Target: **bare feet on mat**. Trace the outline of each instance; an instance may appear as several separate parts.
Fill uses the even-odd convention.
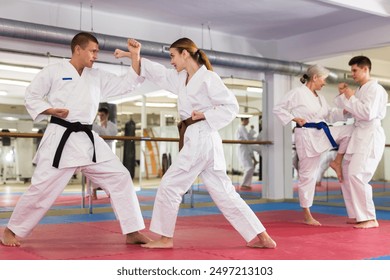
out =
[[[129,244],[145,244],[153,240],[150,239],[150,238],[143,234],[137,231],[137,232],[128,233],[126,236],[126,243]]]
[[[15,234],[7,227],[6,227],[4,231],[3,236],[1,240],[2,245],[10,247],[18,247],[21,245],[19,241],[16,238]]]
[[[357,224],[357,222],[356,218],[348,218],[346,222],[348,224]]]
[[[342,166],[341,163],[335,161],[331,161],[333,162],[330,162],[329,166],[336,172],[339,182],[343,182],[342,170]]]
[[[173,238],[162,236],[160,239],[152,241],[146,244],[140,245],[145,248],[155,249],[159,248],[164,249],[168,249],[173,248]]]
[[[305,218],[304,221],[305,224],[313,226],[321,226],[322,224],[312,217],[308,217],[310,218]]]
[[[377,220],[369,220],[367,221],[359,222],[353,227],[357,229],[362,229],[375,228],[379,227],[379,222],[378,224]]]
[[[247,246],[251,248],[273,249],[276,248],[276,242],[270,237],[266,231],[265,231],[260,234],[257,235],[258,239],[255,240],[255,241],[247,243]]]
[[[241,185],[240,189],[247,190],[249,190],[253,187],[245,185]]]
[[[304,223],[308,225],[315,226],[321,226],[321,223],[319,222],[315,219],[313,217],[311,214],[310,208],[303,208],[304,218]]]

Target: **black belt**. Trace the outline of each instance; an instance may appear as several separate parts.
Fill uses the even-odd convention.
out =
[[[95,150],[94,139],[91,129],[92,131],[92,125],[84,125],[79,122],[69,122],[59,118],[52,116],[50,122],[51,123],[57,124],[67,128],[64,133],[58,146],[56,151],[52,166],[56,168],[58,168],[61,157],[65,144],[69,137],[72,132],[80,132],[82,131],[86,133],[90,139],[93,145],[94,151],[92,161],[96,163],[96,155]]]
[[[328,126],[325,122],[320,122],[318,123],[306,123],[302,126],[308,128],[314,128],[319,129],[317,130],[323,129],[325,133],[333,148],[337,150],[338,146],[336,142],[332,136]],[[298,125],[295,127],[299,128],[303,127]]]

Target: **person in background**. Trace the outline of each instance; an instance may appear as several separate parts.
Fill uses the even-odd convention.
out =
[[[237,115],[239,107],[235,96],[224,84],[220,77],[212,71],[212,67],[204,51],[199,49],[191,39],[181,37],[170,46],[171,63],[175,69],[168,69],[162,65],[140,57],[141,44],[132,38],[127,41],[130,54],[117,49],[115,53],[118,58],[131,55],[133,68],[137,73],[161,87],[178,95],[178,108],[181,121],[179,125],[181,139],[179,147],[180,151],[175,160],[164,175],[162,179],[156,195],[151,222],[150,230],[161,235],[159,239],[140,246],[148,248],[172,248],[176,221],[182,197],[189,189],[199,175],[213,200],[226,218],[247,242],[247,246],[258,248],[276,248],[276,243],[268,234],[265,228],[255,214],[237,192],[226,172],[226,166],[221,137],[217,131],[231,123]]]
[[[108,108],[104,107],[100,107],[98,111],[97,118],[98,116],[98,122],[93,124],[93,130],[101,136],[116,136],[118,133],[118,129],[116,124],[109,120],[109,112]],[[114,140],[105,140],[105,141],[114,152],[113,147]]]
[[[342,108],[330,108],[327,103],[325,98],[319,92],[326,83],[325,81],[330,72],[327,69],[319,65],[311,65],[301,79],[302,86],[295,88],[288,92],[274,108],[273,112],[281,121],[283,125],[290,125],[291,121],[296,123],[294,136],[295,144],[298,160],[298,189],[300,205],[302,207],[304,215],[304,223],[315,226],[319,226],[322,224],[312,216],[310,209],[313,203],[317,176],[319,172],[321,155],[331,149],[338,147],[338,152],[336,158],[329,164],[335,171],[341,183],[342,179],[342,160],[348,144],[353,129],[352,125],[335,126],[327,127],[326,120],[332,123],[337,121],[346,120],[346,116]]]
[[[369,183],[373,176],[384,153],[385,141],[385,132],[380,122],[385,118],[386,114],[388,99],[388,95],[386,91],[378,82],[370,76],[372,64],[369,58],[365,56],[355,56],[348,62],[351,69],[353,80],[359,84],[359,88],[354,91],[345,83],[340,83],[339,88],[340,94],[337,99],[337,103],[355,119],[354,128],[345,156],[343,170],[347,170],[348,176],[344,175],[343,194],[348,199],[348,203],[352,205],[354,217],[353,222],[357,224],[353,227],[360,229],[375,228],[379,226],[376,216],[372,187]]]
[[[238,156],[240,164],[244,167],[244,172],[240,188],[243,189],[251,189],[252,180],[255,167],[254,160],[253,162],[254,156],[254,152],[250,144],[239,144],[238,149]],[[246,128],[249,123],[249,118],[241,118],[241,124],[238,128],[236,134],[236,140],[254,140],[254,133],[250,134]]]
[[[252,144],[251,147],[253,152],[253,156],[254,166],[256,167],[257,164],[259,164],[259,170],[258,168],[259,175],[259,179],[261,182],[262,178],[262,161],[263,151],[264,147],[262,145],[258,144]],[[256,132],[252,133],[253,130],[254,132],[254,126],[251,126],[250,134],[252,139],[256,141],[264,141],[264,134],[262,129],[262,125],[259,125],[259,131],[256,136]],[[257,153],[258,157],[259,160],[256,159],[256,155]]]
[[[97,118],[98,116],[98,122],[93,124],[92,130],[99,134],[99,136],[116,136],[118,133],[117,125],[109,120],[109,112],[108,108],[104,107],[100,107],[98,111]],[[92,199],[96,200],[97,198],[97,190],[102,188],[100,188],[93,186],[92,189]],[[115,152],[114,148],[114,140],[105,140],[105,141],[111,149],[114,153]],[[109,193],[105,193],[108,195],[109,197]]]
[[[256,139],[256,131],[254,129],[254,125],[252,125],[251,124],[250,129],[248,133],[249,135],[249,139],[254,139],[252,140]]]

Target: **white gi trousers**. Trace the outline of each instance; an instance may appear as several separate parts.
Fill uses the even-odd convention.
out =
[[[241,186],[251,186],[252,184],[252,180],[255,168],[254,163],[253,165],[252,159],[251,159],[249,164],[245,164],[243,165],[244,169],[244,172],[242,180]]]
[[[224,216],[239,233],[248,242],[255,238],[258,234],[266,230],[255,214],[235,190],[230,179],[227,175],[225,170],[214,170],[214,147],[209,133],[200,133],[195,158],[189,172],[180,168],[179,163],[184,147],[175,162],[171,165],[162,179],[156,195],[150,228],[150,230],[161,235],[169,237],[173,237],[178,212],[183,195],[188,191],[198,175],[206,187],[211,197]]]
[[[65,188],[74,173],[78,170],[82,172],[94,185],[103,189],[110,195],[111,203],[116,217],[119,221],[122,233],[125,234],[141,230],[145,228],[139,204],[129,171],[122,165],[117,157],[112,160],[84,166],[59,169],[52,167],[52,160],[46,159],[40,161],[36,168],[31,180],[31,185],[21,197],[16,205],[7,227],[18,236],[23,238],[29,235],[33,229],[39,222]]]
[[[343,191],[344,199],[346,194],[353,208],[352,218],[356,218],[357,222],[372,220],[376,219],[375,205],[373,199],[373,192],[372,187],[369,183],[372,178],[381,159],[383,152],[378,155],[379,156],[371,157],[364,153],[347,154],[345,157],[345,166],[348,170],[349,176],[346,181]]]
[[[303,208],[310,208],[313,203],[317,178],[320,171],[321,152],[314,156],[308,157],[305,151],[306,149],[303,132],[303,129],[316,129],[314,128],[296,128],[295,133],[296,149],[298,157],[298,190],[300,205]],[[338,153],[345,154],[353,128],[353,126],[335,126],[329,128],[334,139],[339,146]],[[325,134],[324,132],[324,137],[328,137]]]

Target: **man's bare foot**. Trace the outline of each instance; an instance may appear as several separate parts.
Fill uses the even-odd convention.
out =
[[[241,188],[242,189],[249,190],[253,188],[250,186],[245,185],[241,185],[240,189]]]
[[[129,244],[145,244],[153,240],[141,233],[137,231],[137,232],[128,233],[126,236],[126,243]]]
[[[333,162],[330,162],[329,166],[335,171],[338,178],[339,182],[343,182],[342,170],[342,166],[341,163],[335,161],[331,161]]]
[[[346,222],[348,224],[357,224],[357,222],[356,218],[348,218]]]
[[[1,240],[1,242],[4,246],[13,247],[18,247],[21,245],[19,241],[16,238],[15,233],[11,231],[7,226],[4,231],[3,236]]]
[[[272,249],[276,248],[276,242],[269,236],[267,232],[266,233],[265,231],[260,234],[257,235],[258,239],[257,239],[253,242],[249,242],[247,243],[247,247],[256,248]]]
[[[322,224],[313,218],[311,217],[312,218],[308,218],[304,219],[304,223],[308,225],[315,226],[321,226]]]
[[[173,248],[173,238],[162,236],[160,239],[152,241],[146,244],[141,245],[141,247],[153,249],[160,248],[164,249],[168,249]]]
[[[379,222],[378,224],[377,220],[367,220],[369,221],[358,222],[357,225],[354,226],[354,228],[358,229],[362,229],[375,228],[379,227]]]

